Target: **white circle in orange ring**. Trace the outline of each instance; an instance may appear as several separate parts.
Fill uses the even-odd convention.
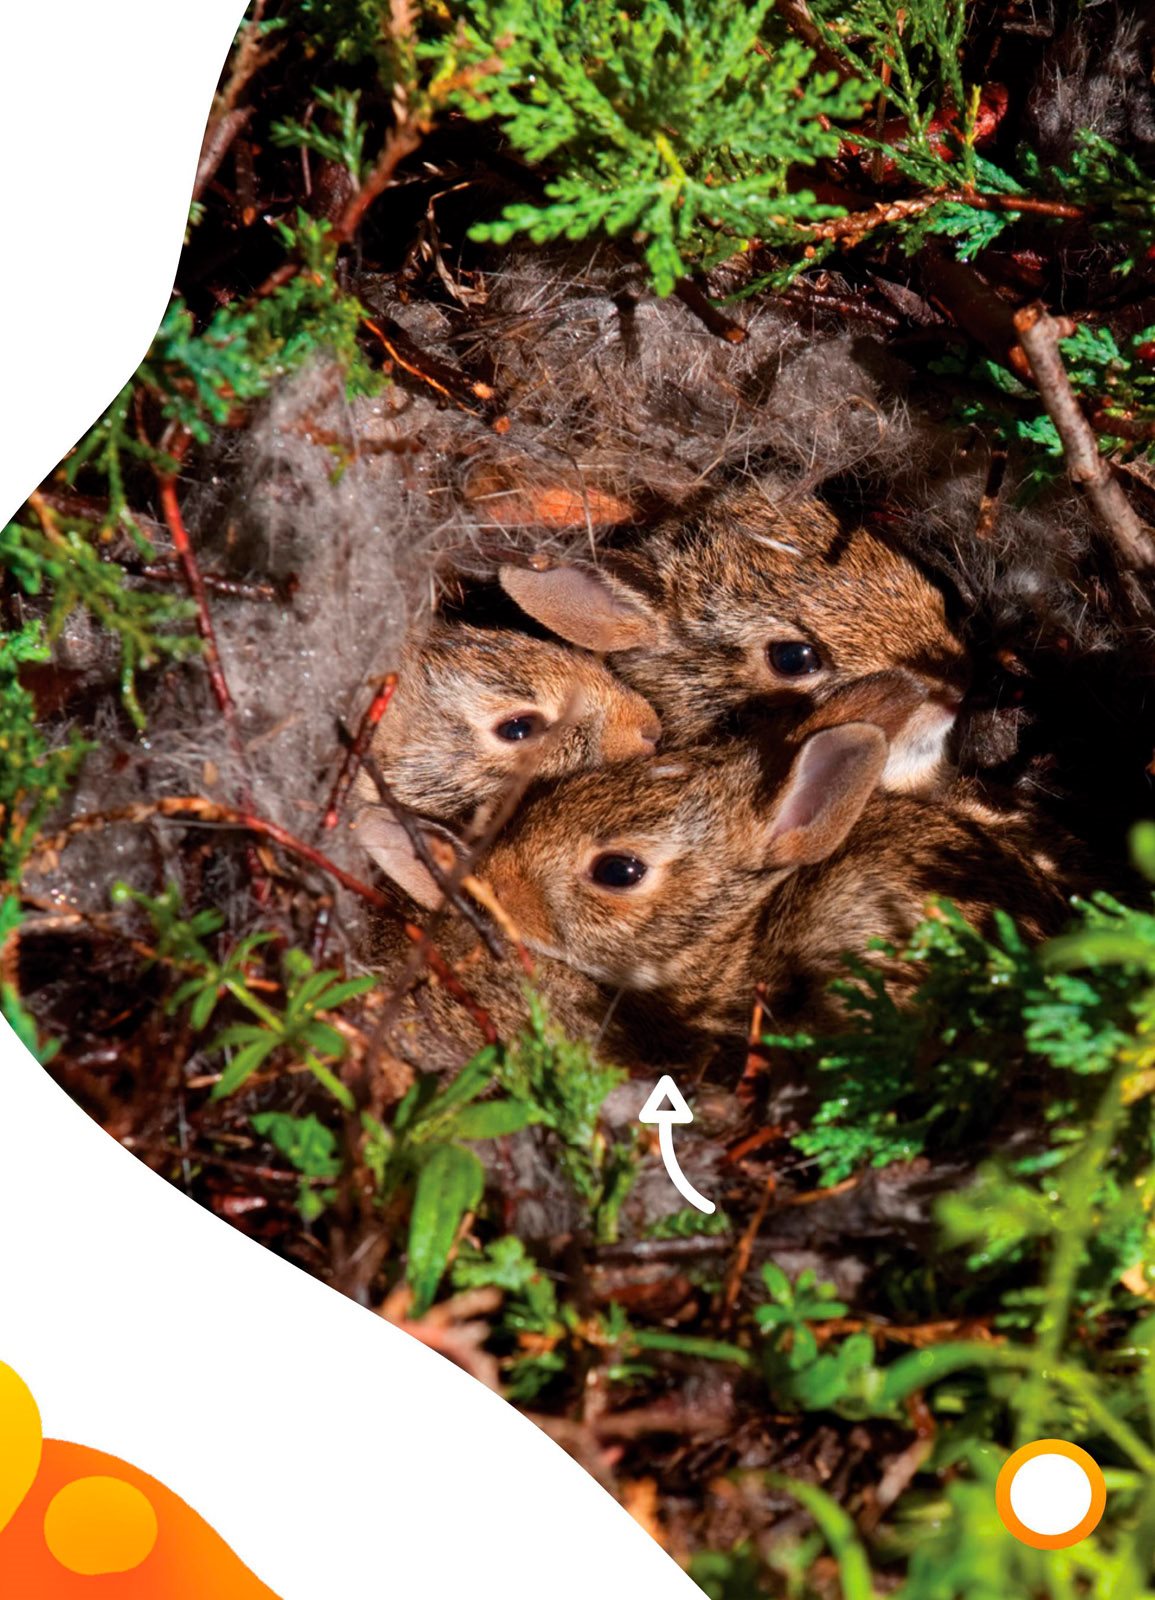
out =
[[[1005,1461],[996,1480],[995,1497],[998,1516],[1010,1533],[1023,1543],[1037,1550],[1069,1548],[1091,1534],[1103,1516],[1106,1500],[1106,1484],[1101,1469],[1087,1451],[1064,1439],[1041,1439],[1018,1449]],[[1041,1491],[1047,1492],[1050,1498],[1046,1517],[1036,1515],[1034,1527],[1029,1519]],[[1065,1505],[1071,1524],[1057,1529],[1052,1524]]]

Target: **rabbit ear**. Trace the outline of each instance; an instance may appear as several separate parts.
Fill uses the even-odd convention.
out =
[[[791,769],[770,827],[771,861],[778,865],[799,865],[819,862],[828,856],[845,840],[879,782],[888,754],[887,740],[879,728],[863,723],[849,723],[818,732],[805,742]]]
[[[657,619],[627,590],[598,573],[576,567],[560,566],[542,571],[508,565],[499,568],[499,580],[503,589],[527,614],[570,643],[601,653],[655,645],[660,634]]]
[[[402,825],[390,811],[380,806],[370,806],[360,812],[354,823],[355,835],[370,857],[392,882],[399,886],[418,904],[427,909],[436,909],[442,902],[442,893],[428,869],[418,858],[411,840]],[[450,837],[445,830],[421,824],[422,833],[430,840],[447,841]]]

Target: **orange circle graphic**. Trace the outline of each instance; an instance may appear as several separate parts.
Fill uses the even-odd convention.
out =
[[[48,1547],[58,1562],[70,1571],[86,1576],[130,1571],[140,1565],[153,1550],[159,1533],[156,1512],[146,1495],[133,1484],[110,1476],[89,1476],[73,1480],[57,1492],[44,1513],[44,1535]]]
[[[1036,1550],[1065,1549],[1083,1540],[1095,1529],[1102,1517],[1106,1501],[1106,1486],[1102,1471],[1093,1458],[1079,1446],[1062,1439],[1042,1439],[1017,1449],[1004,1463],[999,1473],[995,1490],[996,1507],[1001,1521],[1011,1534],[1021,1542]],[[1013,1508],[1011,1501],[1012,1484],[1019,1470],[1031,1460],[1044,1455],[1061,1456],[1073,1462],[1083,1470],[1091,1485],[1091,1503],[1086,1513],[1076,1525],[1060,1533],[1040,1533],[1023,1522]]]

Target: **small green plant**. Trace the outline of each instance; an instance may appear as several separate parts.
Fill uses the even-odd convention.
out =
[[[1070,1134],[1087,1108],[1087,1081],[1111,1070],[1118,1051],[1133,1048],[1133,1029],[1143,1017],[1144,969],[1137,960],[1087,976],[1058,969],[1056,951],[1086,948],[1086,941],[1128,939],[1135,953],[1155,945],[1155,917],[1099,895],[1080,906],[1071,942],[1033,951],[1005,915],[997,914],[991,938],[982,937],[947,903],[917,929],[905,954],[922,972],[914,1000],[898,1007],[866,963],[854,963],[855,980],[841,985],[851,1019],[845,1032],[822,1039],[775,1037],[767,1042],[807,1056],[823,1093],[820,1107],[796,1142],[801,1151],[814,1158],[825,1182],[838,1182],[865,1164],[883,1165],[928,1152],[956,1152],[990,1129],[1015,1081],[1034,1079],[1033,1102],[1046,1101],[1046,1142],[1053,1147]],[[1042,1159],[1037,1151],[1023,1161]]]
[[[1132,156],[1089,128],[1080,131],[1067,166],[1044,167],[1035,152],[1024,145],[1017,155],[1027,183],[1084,209],[1088,225],[1098,243],[1108,249],[1114,258],[1114,271],[1122,278],[1134,273],[1141,262],[1149,259],[1151,228],[1155,215],[1155,204],[1150,175]]]
[[[496,1082],[498,1053],[492,1046],[479,1053],[450,1084],[440,1087],[434,1078],[422,1076],[399,1106],[390,1128],[367,1121],[366,1126],[374,1146],[382,1200],[387,1200],[404,1184],[412,1194],[408,1232],[406,1278],[413,1293],[413,1313],[420,1316],[430,1305],[449,1263],[463,1219],[479,1205],[484,1187],[484,1168],[469,1143],[518,1132],[535,1120],[535,1107],[515,1097],[481,1100]]]
[[[763,1364],[768,1384],[778,1403],[792,1403],[804,1410],[836,1410],[848,1415],[871,1413],[871,1401],[880,1379],[874,1362],[875,1344],[869,1332],[857,1332],[833,1342],[830,1351],[821,1351],[814,1324],[844,1316],[849,1308],[837,1299],[832,1285],[820,1283],[811,1269],[804,1270],[793,1284],[779,1266],[771,1262],[762,1267],[762,1276],[769,1298],[754,1310],[754,1322],[767,1336]]]
[[[359,118],[360,93],[339,88],[330,91],[319,86],[315,91],[315,100],[322,111],[328,113],[328,127],[317,121],[307,125],[291,117],[273,123],[270,130],[273,143],[282,146],[296,146],[310,150],[324,159],[343,166],[358,187],[368,172],[364,151],[366,131]]]
[[[35,701],[20,679],[21,667],[51,659],[42,625],[31,621],[13,632],[0,635],[0,890],[16,884],[21,867],[34,846],[44,817],[63,798],[89,746],[75,735],[54,749],[37,725]]]
[[[725,1363],[744,1369],[752,1365],[747,1351],[733,1343],[657,1328],[637,1328],[619,1305],[584,1317],[571,1302],[560,1297],[555,1283],[534,1262],[519,1239],[503,1235],[480,1250],[464,1250],[453,1266],[452,1282],[456,1289],[495,1287],[503,1290],[504,1304],[492,1338],[504,1360],[507,1393],[512,1400],[529,1401],[585,1360],[599,1366],[607,1382],[624,1385],[643,1382],[654,1374],[649,1356],[662,1354]]]
[[[891,1337],[885,1319],[849,1331],[822,1331],[848,1308],[810,1272],[791,1282],[773,1262],[762,1272],[767,1298],[752,1314],[764,1337],[762,1368],[776,1407],[900,1422],[915,1395],[937,1423],[916,1481],[875,1539],[877,1559],[906,1564],[899,1600],[1008,1600],[1023,1593],[1055,1600],[1086,1592],[1144,1595],[1155,1516],[1155,1386],[1152,1382],[1155,1161],[1152,1032],[1155,1027],[1155,916],[1100,896],[1081,907],[1071,932],[1030,953],[1007,924],[985,941],[946,908],[917,933],[911,955],[927,968],[905,1032],[859,972],[861,1038],[853,1051],[843,1041],[819,1060],[836,1078],[841,1107],[828,1099],[803,1143],[831,1174],[899,1150],[955,1148],[945,1114],[951,1084],[965,1124],[977,1129],[980,1093],[991,1106],[1024,1078],[1035,1091],[1023,1108],[1014,1148],[938,1203],[943,1249],[933,1259],[936,1279],[958,1283],[958,1259],[970,1293],[996,1305],[997,1338],[936,1342],[884,1361],[877,1352]],[[1109,1518],[1095,1535],[1062,1555],[1029,1551],[1006,1532],[994,1511],[993,1482],[1010,1447],[1044,1436],[1078,1438],[1109,1469]],[[871,1559],[844,1509],[812,1485],[776,1479],[809,1510],[840,1565],[844,1593],[871,1594]],[[1135,835],[1135,860],[1155,878],[1155,828]],[[897,1049],[905,1079],[867,1085]],[[793,1594],[812,1596],[809,1553],[795,1568]],[[866,1125],[866,1144],[839,1142],[843,1120]],[[1021,1133],[1029,1117],[1038,1125],[1028,1140]]]
[[[647,1236],[654,1239],[687,1238],[724,1235],[733,1229],[732,1220],[720,1208],[707,1215],[695,1208],[684,1208],[657,1220],[647,1230]]]
[[[107,544],[119,534],[129,534],[139,556],[151,557],[155,550],[131,504],[132,473],[167,476],[179,469],[165,441],[173,427],[202,444],[268,393],[275,381],[323,351],[342,363],[351,392],[370,392],[381,384],[357,343],[365,310],[337,281],[337,245],[328,224],[299,211],[294,220],[275,224],[290,271],[285,282],[250,302],[225,305],[199,328],[180,296],[175,297],[140,368],[62,464],[64,483],[84,490],[87,498],[70,510],[29,512],[0,531],[0,565],[44,611],[49,643],[75,609],[82,607],[121,645],[121,698],[138,730],[146,724],[138,693],[138,674],[165,661],[185,659],[202,648],[190,624],[197,611],[190,601],[129,585],[125,565],[109,557]]]
[[[588,1211],[595,1240],[606,1244],[616,1237],[619,1211],[630,1189],[636,1169],[636,1133],[623,1142],[608,1142],[598,1122],[605,1097],[626,1077],[619,1069],[598,1062],[589,1044],[570,1040],[551,1020],[542,998],[529,994],[529,1025],[503,1052],[497,1067],[497,1077],[512,1096],[534,1107],[535,1119],[554,1135],[559,1162],[578,1199]]]
[[[184,917],[179,889],[171,883],[160,896],[150,897],[120,882],[112,890],[114,904],[139,906],[150,917],[157,946],[152,960],[184,976],[164,1001],[169,1015],[186,1007],[190,1025],[198,1034],[206,1031],[223,1001],[230,998],[257,1020],[226,1024],[204,1048],[227,1053],[227,1063],[211,1095],[216,1100],[235,1093],[278,1052],[303,1064],[344,1110],[354,1110],[353,1096],[331,1067],[344,1058],[348,1045],[338,1030],[321,1018],[374,986],[372,976],[344,980],[336,970],[317,970],[306,953],[289,947],[281,955],[280,1006],[260,997],[254,979],[266,980],[251,970],[259,950],[277,937],[269,930],[255,930],[234,943],[218,958],[205,941],[222,930],[224,918],[212,908]]]
[[[346,1056],[347,1043],[337,1029],[322,1019],[320,1013],[336,1011],[343,1003],[373,987],[373,977],[342,980],[335,970],[316,970],[306,952],[290,948],[282,954],[283,994],[281,1010],[274,1010],[248,990],[239,990],[237,996],[258,1020],[254,1023],[238,1023],[227,1026],[211,1040],[210,1048],[230,1053],[228,1063],[213,1091],[213,1099],[235,1093],[275,1052],[282,1050],[299,1060],[346,1111],[354,1110],[353,1095],[334,1073],[332,1064]]]
[[[297,1201],[298,1211],[307,1225],[318,1219],[337,1196],[335,1181],[341,1176],[344,1165],[339,1152],[336,1133],[311,1113],[302,1117],[275,1111],[254,1114],[250,1120],[255,1131],[270,1142],[302,1176]]]
[[[18,937],[23,915],[17,889],[22,868],[33,850],[43,822],[66,793],[90,746],[74,734],[53,746],[38,725],[34,698],[21,681],[21,668],[50,659],[43,626],[33,620],[0,637],[0,951],[6,951],[10,941]],[[42,1048],[34,1022],[7,976],[0,981],[0,1011],[30,1051],[46,1061],[54,1051],[51,1045]]]
[[[197,652],[201,645],[189,626],[195,610],[189,601],[128,587],[124,567],[104,554],[89,538],[90,525],[78,519],[48,515],[40,526],[32,520],[13,522],[0,530],[0,569],[8,571],[28,597],[45,605],[43,641],[51,645],[74,610],[82,608],[119,643],[121,654],[120,685],[123,703],[138,729],[146,722],[137,693],[137,675],[166,659],[181,660]]]
[[[1108,328],[1082,323],[1071,337],[1060,341],[1068,376],[1098,435],[1100,448],[1123,459],[1149,453],[1155,433],[1155,328],[1145,327],[1120,344]],[[959,421],[979,429],[993,444],[1014,451],[1025,497],[1054,482],[1064,469],[1063,445],[1050,417],[1039,410],[1037,394],[1002,366],[986,357],[967,359],[951,356],[933,363],[937,373],[962,379],[965,387],[952,406]]]

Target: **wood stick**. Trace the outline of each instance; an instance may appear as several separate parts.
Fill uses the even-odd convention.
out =
[[[428,121],[422,117],[409,120],[401,120],[388,134],[373,169],[346,206],[334,229],[334,235],[341,243],[348,243],[353,239],[369,206],[390,184],[398,166],[419,148],[429,127]]]
[[[207,602],[207,591],[181,515],[175,477],[169,474],[157,474],[162,509],[185,580],[197,610],[197,629],[204,643],[206,663],[214,697],[231,731],[235,731],[236,708],[225,677]]]
[[[389,705],[397,686],[398,679],[396,673],[389,673],[382,681],[367,710],[354,737],[349,742],[322,820],[322,830],[330,830],[338,825],[342,808],[367,752],[372,735]]]
[[[674,291],[677,298],[701,321],[708,331],[730,343],[743,343],[747,337],[746,329],[721,312],[709,299],[704,291],[691,278],[683,277],[677,280]]]
[[[1100,454],[1094,432],[1080,408],[1064,366],[1059,348],[1060,327],[1039,302],[1016,311],[1013,319],[1018,340],[1029,364],[1041,399],[1061,439],[1070,480],[1083,489],[1122,566],[1133,570],[1155,566],[1155,542],[1132,508],[1108,461]]]
[[[361,763],[377,789],[379,797],[403,829],[417,859],[429,874],[444,897],[444,904],[451,907],[461,915],[496,959],[501,959],[506,953],[486,918],[462,890],[463,873],[458,870],[458,862],[445,867],[436,855],[417,815],[397,798],[372,752],[364,751]]]

